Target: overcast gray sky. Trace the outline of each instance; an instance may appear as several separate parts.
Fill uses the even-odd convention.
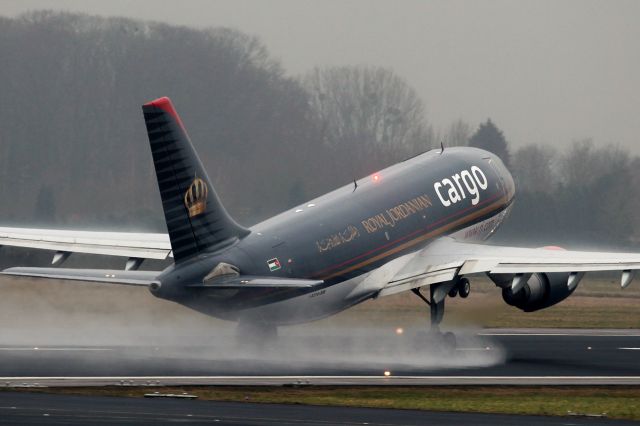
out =
[[[640,0],[569,1],[547,0],[519,1],[409,1],[356,0],[352,1],[308,1],[304,0],[244,1],[185,0],[178,2],[155,0],[0,0],[0,15],[11,16],[33,9],[55,9],[160,21],[197,27],[227,26],[260,36],[275,57],[279,58],[289,73],[297,75],[319,65],[371,64],[391,67],[418,90],[426,104],[429,120],[436,127],[444,127],[459,117],[475,126],[489,116],[503,129],[509,141],[517,145],[538,142],[557,145],[590,136],[598,143],[618,143],[640,153]]]

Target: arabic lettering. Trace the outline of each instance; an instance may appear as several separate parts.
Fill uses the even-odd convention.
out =
[[[359,231],[354,225],[349,225],[343,230],[328,236],[326,238],[316,241],[316,245],[320,253],[330,250],[343,244],[349,243],[361,235]]]

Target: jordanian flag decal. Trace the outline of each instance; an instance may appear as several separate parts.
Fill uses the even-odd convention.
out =
[[[274,258],[267,261],[270,271],[273,272],[278,270],[281,269],[281,265],[278,259],[276,258]]]

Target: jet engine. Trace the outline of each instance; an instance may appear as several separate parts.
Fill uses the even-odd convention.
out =
[[[534,273],[520,289],[514,293],[510,285],[501,285],[498,280],[494,280],[502,289],[502,295],[505,302],[526,312],[531,312],[546,308],[554,305],[565,299],[573,293],[577,287],[577,282],[581,277],[572,277],[567,273]],[[575,281],[570,282],[570,278]]]

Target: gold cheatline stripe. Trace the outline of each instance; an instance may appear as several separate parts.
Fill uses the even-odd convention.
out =
[[[412,246],[420,242],[442,233],[460,224],[464,224],[490,211],[499,205],[503,205],[507,199],[506,197],[501,197],[498,201],[486,207],[471,214],[434,230],[414,239],[404,243],[386,252],[380,254],[340,271],[334,273],[321,279],[326,280],[354,270],[362,267]]]

